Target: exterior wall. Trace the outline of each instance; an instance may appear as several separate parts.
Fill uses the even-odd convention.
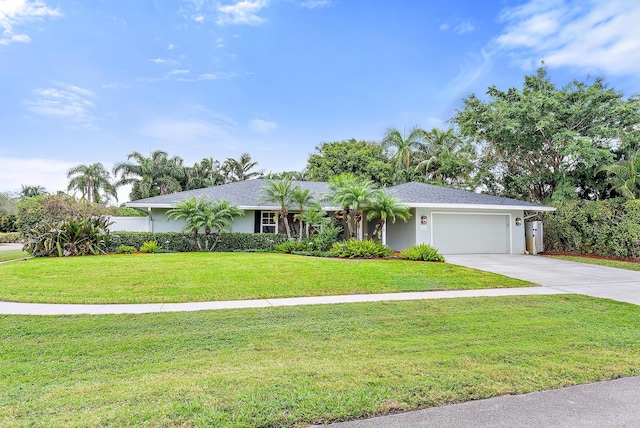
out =
[[[166,213],[169,209],[152,209],[151,216],[151,226],[149,231],[154,232],[182,232],[185,224],[185,220],[168,220]],[[236,218],[232,226],[232,232],[254,233],[254,211],[245,211],[245,216],[243,217]]]
[[[508,215],[509,226],[510,230],[510,241],[509,245],[511,254],[525,254],[525,239],[524,212],[516,210],[512,211],[488,210],[461,209],[455,210],[447,209],[415,208],[415,214],[409,222],[413,221],[415,230],[416,243],[425,243],[433,246],[432,220],[434,212],[439,214],[452,213],[463,213],[467,214],[470,222],[474,221],[474,213],[479,215],[494,214],[499,214]],[[426,215],[427,219],[426,225],[421,224],[421,217]],[[516,217],[522,219],[521,225],[516,225],[515,222]]]
[[[416,209],[410,208],[411,216],[406,223],[400,219],[394,223],[388,222],[386,225],[386,235],[387,245],[395,251],[401,251],[416,244],[416,239],[418,235],[416,233]]]
[[[110,217],[113,224],[108,227],[109,231],[114,232],[150,232],[150,223],[149,218],[145,216],[146,217]]]

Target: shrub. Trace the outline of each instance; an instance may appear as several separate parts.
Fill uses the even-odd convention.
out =
[[[40,223],[26,234],[26,241],[25,250],[34,257],[55,256],[95,255],[105,253],[109,237],[108,227],[110,223],[108,216],[93,216],[91,217],[74,217],[67,220],[53,223]]]
[[[172,232],[119,232],[110,236],[108,251],[114,252],[119,245],[127,245],[139,248],[147,241],[157,241],[162,248],[168,251],[179,252],[187,252],[198,251],[198,246],[192,234]],[[247,251],[251,250],[256,251],[264,250],[269,251],[273,250],[275,245],[287,241],[286,235],[241,233],[223,233],[220,237],[220,241],[217,245],[215,251],[220,252]]]
[[[322,226],[318,234],[312,237],[311,240],[314,245],[314,250],[317,251],[326,252],[330,250],[333,245],[337,242],[338,237],[343,231],[342,227],[332,222],[326,222]]]
[[[160,247],[157,241],[147,241],[143,243],[144,244],[140,247],[139,251],[143,253],[155,253],[159,252],[161,248]]]
[[[311,241],[307,240],[304,240],[299,242],[295,241],[288,241],[274,245],[274,251],[278,252],[287,253],[291,253],[295,251],[301,251],[306,252],[311,251],[313,245]]]
[[[416,245],[404,250],[400,254],[400,258],[408,260],[423,261],[433,261],[444,262],[445,260],[443,256],[439,254],[437,249],[429,245],[423,243]]]
[[[120,245],[116,250],[115,252],[118,254],[131,254],[135,252],[136,250],[136,248],[132,246],[124,245]]]
[[[19,243],[23,242],[23,240],[22,235],[18,232],[9,232],[5,233],[0,233],[0,243]]]
[[[18,203],[17,220],[17,224],[21,232],[26,235],[39,224],[44,223],[49,225],[75,218],[89,218],[93,216],[107,215],[103,206],[84,200],[79,201],[70,195],[62,194],[58,195],[41,195],[24,200]]]
[[[368,240],[363,241],[353,240],[341,242],[336,242],[329,251],[332,256],[346,258],[372,258],[387,257],[391,255],[392,251],[387,247],[376,241]]]
[[[0,233],[17,232],[19,231],[18,227],[17,218],[16,214],[0,214]]]

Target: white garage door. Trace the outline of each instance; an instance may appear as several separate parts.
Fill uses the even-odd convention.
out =
[[[502,254],[510,253],[510,246],[509,215],[498,214],[494,215],[471,214],[433,213],[432,218],[433,244],[443,254],[461,254],[484,253]]]

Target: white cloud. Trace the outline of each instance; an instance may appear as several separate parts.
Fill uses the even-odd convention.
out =
[[[19,192],[22,185],[42,185],[50,192],[55,192],[59,190],[66,191],[67,185],[67,171],[78,163],[75,163],[53,159],[42,159],[38,158],[24,159],[4,157],[0,157],[0,191],[6,191]]]
[[[448,30],[450,27],[448,23],[444,23],[440,25],[439,29],[443,31]]]
[[[327,7],[333,5],[333,1],[329,0],[306,0],[308,1],[303,1],[300,5],[301,7],[311,9],[322,8]]]
[[[238,24],[259,25],[265,22],[265,18],[258,16],[259,12],[268,5],[269,0],[240,0],[233,3],[224,5],[219,4],[216,9],[218,13],[218,17],[216,21],[217,25]]]
[[[178,48],[178,46],[174,44],[169,44],[167,48],[169,50],[173,50]]]
[[[548,66],[567,66],[580,68],[588,72],[602,71],[608,74],[637,74],[640,69],[640,1],[584,0],[530,0],[529,2],[517,7],[505,10],[500,19],[507,24],[504,32],[495,40],[499,48],[509,52],[523,64],[532,65],[543,59]]]
[[[174,69],[169,72],[168,75],[176,75],[189,74],[190,72],[190,70],[186,69]]]
[[[51,8],[46,5],[44,1],[14,0],[0,0],[0,27],[2,30],[0,37],[0,45],[7,45],[13,42],[21,42],[25,43],[30,41],[30,35],[15,33],[15,28],[29,21],[42,19],[48,17],[58,17],[62,14],[56,9]]]
[[[444,91],[444,93],[457,96],[466,93],[469,87],[478,79],[489,71],[492,65],[491,54],[481,49],[480,55],[472,55],[467,62],[467,64],[461,67],[460,71],[456,77],[448,84]]]
[[[249,122],[249,126],[251,130],[258,133],[265,134],[269,133],[277,129],[278,127],[277,123],[263,120],[259,119],[254,119]]]
[[[91,100],[95,95],[89,90],[76,86],[57,82],[53,88],[38,88],[33,91],[35,98],[25,102],[29,110],[39,115],[52,118],[70,119],[90,126],[94,119],[90,114],[90,110],[96,106]]]
[[[219,37],[216,41],[216,47],[219,48],[224,48],[226,46],[223,38],[221,37]]]
[[[456,26],[454,30],[456,34],[462,35],[473,31],[476,28],[470,22],[466,21]]]

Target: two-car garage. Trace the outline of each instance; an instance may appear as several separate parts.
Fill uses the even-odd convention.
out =
[[[439,249],[442,254],[476,254],[483,253],[506,254],[511,253],[511,215],[502,213],[489,213],[467,212],[463,213],[431,212],[431,241],[433,246]]]

